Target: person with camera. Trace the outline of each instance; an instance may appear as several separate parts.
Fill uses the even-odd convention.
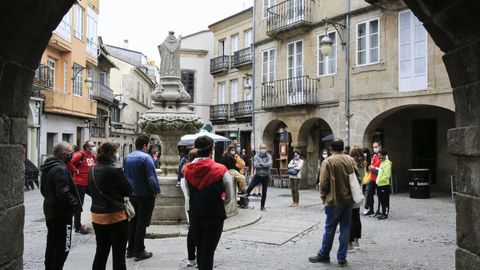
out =
[[[289,163],[287,172],[289,177],[291,190],[292,194],[292,202],[290,206],[291,207],[298,207],[299,201],[299,184],[301,177],[301,170],[304,164],[304,161],[300,158],[300,154],[298,151],[294,151],[293,154],[293,158]]]

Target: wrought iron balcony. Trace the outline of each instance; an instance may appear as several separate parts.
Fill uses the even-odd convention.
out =
[[[210,72],[212,75],[221,73],[225,73],[228,71],[230,62],[230,56],[226,56],[225,55],[210,59]]]
[[[46,65],[40,64],[38,68],[35,71],[35,73],[33,81],[33,91],[35,92],[42,89],[52,89],[54,84],[54,73],[52,69]]]
[[[305,31],[311,27],[312,23],[311,15],[312,11],[311,4],[312,0],[287,0],[267,9],[267,35],[274,37],[279,37],[295,35],[299,32]]]
[[[262,100],[262,108],[273,108],[289,106],[316,105],[317,103],[317,99],[318,79],[311,79],[307,76],[300,76],[291,78],[267,82],[262,83],[262,90],[261,94]]]
[[[242,101],[233,103],[233,117],[237,119],[244,118],[251,118],[253,114],[253,104],[252,100],[245,100],[247,101]]]
[[[214,105],[210,106],[210,120],[213,121],[226,121],[229,119],[230,111],[229,104],[220,104],[218,105]]]
[[[232,58],[232,68],[239,68],[247,65],[252,64],[252,51],[251,47],[248,47],[235,52]]]
[[[113,90],[106,86],[101,83],[96,83],[94,86],[92,96],[93,99],[98,100],[112,104],[113,102]]]

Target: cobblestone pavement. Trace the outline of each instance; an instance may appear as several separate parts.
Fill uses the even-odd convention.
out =
[[[406,193],[391,195],[391,212],[388,220],[380,221],[371,217],[362,217],[363,230],[360,248],[348,253],[348,269],[454,269],[455,233],[455,207],[449,196],[435,197],[428,199],[411,199]],[[300,193],[300,208],[289,208],[290,198],[289,189],[268,188],[267,210],[259,221],[249,226],[223,233],[215,258],[215,269],[266,269],[270,270],[283,269],[338,269],[335,257],[338,244],[337,236],[331,254],[331,264],[315,264],[308,262],[308,257],[316,254],[321,243],[324,218],[323,211],[318,192],[314,190],[305,190]],[[45,244],[46,230],[42,212],[42,197],[37,190],[25,192],[25,209],[26,207],[24,265],[25,269],[42,269]],[[146,239],[146,248],[154,253],[153,258],[139,262],[127,259],[127,269],[186,269],[186,237],[178,237],[163,239]],[[64,269],[90,269],[95,251],[94,234],[84,235],[73,234],[73,245]],[[256,209],[241,209],[238,211],[259,211],[259,198],[252,198],[251,203]],[[90,199],[86,199],[85,209],[89,209]],[[88,218],[89,211],[82,213]]]

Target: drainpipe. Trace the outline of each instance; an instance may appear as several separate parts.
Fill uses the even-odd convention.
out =
[[[256,98],[255,91],[256,86],[255,85],[255,74],[256,76],[255,69],[255,62],[256,57],[255,52],[255,46],[256,24],[256,6],[254,3],[253,8],[253,42],[251,46],[252,46],[252,56],[253,54],[252,61],[252,136],[253,146],[253,150],[254,152],[256,148],[256,144],[255,113],[255,102]]]
[[[351,12],[350,0],[347,0],[347,11],[345,19],[345,44],[346,42],[345,49],[345,146],[348,147],[350,146],[350,132],[349,128],[350,110],[350,103],[349,99],[350,91],[350,69],[349,71],[350,63],[350,10]]]

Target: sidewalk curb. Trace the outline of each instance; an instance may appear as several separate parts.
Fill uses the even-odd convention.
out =
[[[259,221],[262,217],[261,213],[252,209],[239,209],[238,214],[225,220],[223,232],[231,231],[252,225]],[[187,236],[188,232],[188,224],[177,224],[175,225],[150,225],[147,229],[146,238],[151,239],[160,239],[167,238],[182,237]]]

